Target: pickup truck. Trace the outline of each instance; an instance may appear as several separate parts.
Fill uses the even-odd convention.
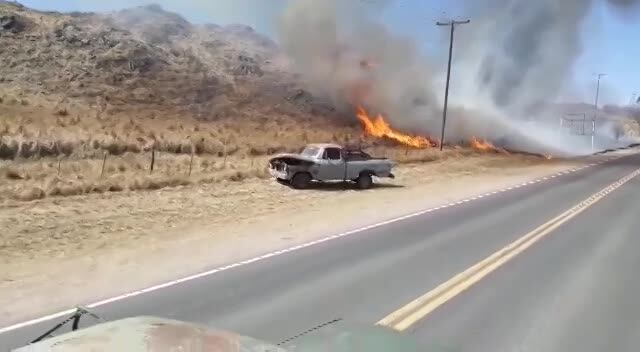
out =
[[[394,166],[394,162],[385,158],[375,158],[360,150],[351,150],[335,144],[308,144],[300,154],[279,154],[269,160],[269,170],[271,175],[281,182],[287,183],[297,189],[308,188],[312,181],[318,181],[322,182],[329,181],[353,181],[359,189],[366,189],[371,187],[373,183],[372,176],[395,178],[391,171]]]

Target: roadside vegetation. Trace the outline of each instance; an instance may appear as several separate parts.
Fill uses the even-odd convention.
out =
[[[28,201],[53,196],[70,196],[91,193],[155,190],[165,188],[226,181],[239,182],[247,179],[268,177],[267,162],[270,156],[278,153],[299,151],[309,142],[333,142],[348,145],[359,145],[375,156],[388,157],[400,163],[422,163],[475,153],[472,149],[459,147],[448,149],[443,153],[436,149],[413,149],[378,140],[364,138],[356,121],[323,120],[276,114],[268,117],[261,114],[253,116],[238,112],[228,117],[215,120],[200,120],[190,117],[176,118],[160,111],[121,112],[101,115],[79,106],[67,105],[50,106],[5,96],[0,106],[0,200]]]

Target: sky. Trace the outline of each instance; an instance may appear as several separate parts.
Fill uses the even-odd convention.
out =
[[[607,73],[601,82],[600,103],[627,104],[633,93],[640,93],[640,46],[637,41],[640,36],[640,17],[632,18],[616,15],[604,5],[600,4],[593,7],[583,29],[583,53],[574,68],[574,89],[560,98],[564,100],[593,102],[595,95],[597,73]],[[24,5],[41,10],[72,11],[109,11],[134,6],[147,4],[151,2],[159,4],[165,9],[176,12],[195,23],[209,23],[224,24],[240,23],[249,25],[258,31],[276,39],[277,19],[289,0],[114,0],[108,1],[82,0],[21,0]],[[437,43],[441,38],[434,22],[447,17],[464,17],[462,0],[433,0],[429,1],[411,0],[360,0],[365,3],[375,4],[381,2],[387,3],[383,10],[376,12],[377,19],[387,24],[389,28],[397,33],[411,37],[430,55],[446,55],[446,52],[439,52]],[[472,30],[473,23],[460,30]]]

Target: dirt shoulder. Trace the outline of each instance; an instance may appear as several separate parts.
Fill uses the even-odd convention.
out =
[[[31,202],[7,203],[0,212],[0,229],[2,234],[0,250],[0,325],[117,294],[277,249],[284,248],[332,234],[513,184],[575,166],[581,161],[544,160],[536,157],[477,154],[469,156],[452,157],[432,162],[403,165],[397,170],[397,178],[367,191],[346,190],[342,185],[329,185],[306,191],[292,190],[271,180],[252,179],[241,182],[228,182],[164,189],[153,192],[123,192],[47,198]]]

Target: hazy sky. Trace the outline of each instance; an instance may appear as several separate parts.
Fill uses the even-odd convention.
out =
[[[633,19],[620,19],[602,4],[594,7],[584,27],[584,52],[575,68],[574,76],[576,88],[564,98],[571,100],[592,100],[595,93],[595,72],[604,72],[609,75],[602,80],[602,103],[626,104],[634,92],[640,93],[640,47],[638,39],[640,35],[640,17]],[[105,11],[157,2],[166,9],[177,12],[193,22],[208,22],[220,24],[241,23],[250,25],[260,32],[275,37],[277,18],[289,0],[113,0],[109,1],[71,0],[21,0],[27,6],[39,9],[65,11]],[[378,16],[395,31],[412,37],[432,55],[447,55],[446,51],[441,53],[434,52],[439,36],[433,21],[441,18],[444,11],[451,15],[465,16],[461,11],[462,0],[433,0],[429,1],[409,0],[360,0],[373,3],[383,1],[390,3]],[[472,23],[459,30],[472,30]]]

